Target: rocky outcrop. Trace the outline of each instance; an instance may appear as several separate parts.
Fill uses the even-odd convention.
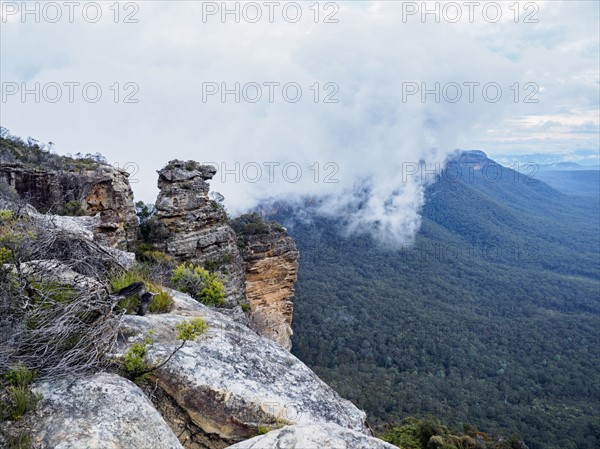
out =
[[[100,219],[94,230],[97,240],[105,245],[125,249],[128,242],[137,238],[138,223],[133,204],[133,193],[129,184],[127,172],[103,164],[67,170],[45,169],[15,162],[0,164],[0,184],[8,185],[17,193],[19,197],[43,212],[52,212],[60,214],[82,214],[93,216],[98,214]]]
[[[278,449],[282,448],[315,449],[397,449],[397,447],[381,440],[334,424],[314,424],[302,426],[287,426],[228,447],[232,449]]]
[[[258,333],[280,344],[287,349],[291,348],[293,305],[292,300],[298,265],[298,252],[293,241],[282,226],[262,221],[257,215],[248,215],[229,222],[226,214],[220,204],[209,199],[209,181],[216,173],[214,167],[199,164],[193,161],[186,162],[175,160],[159,171],[158,187],[160,191],[156,204],[156,218],[169,231],[165,251],[179,260],[190,261],[204,265],[212,271],[217,271],[224,284],[227,306],[249,303],[251,325]],[[260,223],[253,221],[257,216]]]
[[[101,168],[88,174],[89,183],[83,191],[82,208],[87,215],[93,215],[100,214],[101,224],[95,231],[99,241],[111,246],[125,248],[128,241],[137,240],[138,232],[138,222],[133,203],[133,194],[128,180],[129,174],[123,170],[119,170],[109,166],[102,166]]]
[[[167,228],[169,236],[166,246],[166,253],[180,260],[191,261],[207,266],[212,271],[217,271],[224,284],[226,305],[232,306],[245,302],[244,293],[244,274],[243,261],[238,250],[235,233],[229,225],[226,213],[220,204],[208,198],[209,187],[208,182],[216,172],[214,167],[200,164],[193,161],[183,161],[173,160],[159,172],[158,186],[160,190],[156,203],[156,216],[160,223]]]
[[[264,221],[258,214],[250,214],[238,218],[232,221],[232,226],[237,234],[242,256],[246,264],[245,269],[246,296],[251,310],[251,326],[260,334],[278,343],[290,351],[292,344],[291,339],[292,329],[294,284],[297,278],[298,264],[298,252],[294,240],[288,236],[287,231],[277,223]]]
[[[365,414],[319,379],[309,368],[279,345],[253,332],[216,311],[202,305],[187,295],[172,290],[175,306],[171,313],[141,317],[131,315],[124,317],[123,328],[124,339],[120,343],[120,352],[124,352],[135,342],[150,334],[155,341],[147,352],[150,364],[165,359],[179,344],[173,327],[190,317],[201,316],[208,325],[208,335],[188,343],[164,366],[157,371],[153,381],[186,412],[193,423],[206,434],[216,436],[231,443],[258,435],[259,426],[303,425],[325,423],[332,423],[365,435],[370,435]]]
[[[22,206],[0,197],[0,209],[12,210],[16,214],[28,217],[38,236],[37,242],[41,243],[44,239],[47,245],[42,245],[43,254],[34,254],[39,258],[57,258],[73,267],[86,268],[75,270],[82,274],[101,273],[111,267],[115,269],[115,265],[119,265],[123,268],[130,268],[135,262],[135,254],[109,246],[105,246],[94,232],[101,226],[101,219],[100,215],[92,216],[64,216],[39,213],[34,207],[29,204]],[[93,261],[98,263],[89,263]]]
[[[33,431],[33,447],[44,449],[84,449],[91,448],[114,449],[183,449],[182,445],[161,416],[141,390],[133,383],[119,376],[104,373],[100,373],[86,379],[53,381],[40,384],[33,390],[43,398],[36,414]]]

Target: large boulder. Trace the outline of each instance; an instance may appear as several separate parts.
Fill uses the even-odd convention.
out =
[[[180,343],[176,338],[175,325],[192,317],[202,317],[209,326],[208,335],[187,344],[165,365],[157,370],[154,379],[159,387],[187,412],[192,421],[207,434],[214,434],[231,443],[258,435],[259,426],[278,426],[289,424],[333,423],[362,434],[369,435],[365,414],[348,401],[343,399],[304,364],[279,345],[257,334],[247,327],[197,302],[187,295],[172,290],[175,306],[170,314],[144,316],[125,316],[123,324],[124,340],[120,342],[120,352],[124,352],[134,343],[149,335],[154,341],[148,352],[149,363],[155,364],[166,359]]]
[[[77,380],[64,379],[59,381],[45,382],[35,387],[34,392],[42,395],[43,399],[37,411],[32,434],[34,447],[42,449],[86,449],[90,448],[115,449],[183,449],[177,438],[146,396],[135,384],[114,374],[99,373],[91,377]]]
[[[353,449],[397,449],[397,447],[376,438],[330,423],[322,423],[299,426],[287,426],[230,446],[230,449]]]

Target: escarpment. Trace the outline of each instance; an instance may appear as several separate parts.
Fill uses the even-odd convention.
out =
[[[241,253],[246,265],[246,293],[251,313],[251,326],[262,335],[278,343],[286,349],[291,349],[291,345],[293,309],[294,284],[297,278],[299,254],[293,239],[289,237],[286,230],[277,223],[264,221],[257,213],[240,217],[232,221],[232,226],[237,234]]]
[[[73,198],[89,216],[71,217],[38,213],[32,206],[21,207],[0,197],[0,235],[33,225],[45,229],[44,239],[36,243],[28,261],[17,262],[10,251],[4,251],[6,276],[22,276],[46,288],[61,288],[62,296],[45,295],[57,328],[66,323],[72,327],[59,333],[52,358],[66,364],[58,369],[41,364],[44,374],[30,389],[41,396],[36,410],[25,419],[33,444],[39,448],[190,449],[220,449],[249,440],[250,447],[278,448],[290,441],[293,447],[332,447],[389,447],[372,436],[365,413],[339,395],[290,352],[294,286],[298,268],[298,250],[284,228],[252,214],[230,221],[220,204],[209,199],[209,181],[215,173],[214,168],[193,162],[173,161],[159,172],[159,193],[154,217],[166,231],[159,246],[178,261],[191,261],[219,274],[225,285],[229,311],[206,306],[187,294],[162,286],[172,302],[168,310],[154,311],[142,316],[125,314],[119,299],[105,281],[114,274],[135,273],[138,268],[132,254],[113,248],[127,238],[125,225],[135,219],[131,190],[124,173],[102,166],[93,170],[68,173],[14,165],[1,173],[5,182],[24,199],[27,193],[39,192],[37,206],[51,211],[55,200]],[[205,324],[205,333],[182,344],[181,327],[195,320]],[[0,423],[0,447],[11,440],[1,432],[6,429],[24,430],[10,423]],[[131,362],[149,368],[146,376],[132,376]],[[86,318],[86,334],[78,325]],[[33,360],[48,361],[44,353]],[[239,304],[249,304],[249,310],[243,311]],[[264,433],[272,437],[253,439]],[[42,235],[31,231],[33,240]],[[28,320],[29,327],[39,322]],[[15,343],[10,338],[1,344]],[[68,321],[59,312],[66,311]],[[95,350],[80,352],[89,346]]]
[[[99,215],[100,219],[93,230],[97,240],[108,246],[125,249],[128,243],[137,237],[138,224],[133,203],[133,194],[128,179],[129,173],[104,164],[73,165],[64,169],[30,165],[19,162],[0,163],[0,183],[12,189],[21,199],[43,212],[50,212],[63,215],[85,215],[94,216]]]

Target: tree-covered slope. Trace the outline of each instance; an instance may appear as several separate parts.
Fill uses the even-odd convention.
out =
[[[519,432],[532,449],[589,449],[600,447],[600,377],[600,261],[598,204],[589,198],[569,196],[502,167],[503,176],[495,183],[475,169],[473,178],[442,179],[428,188],[421,230],[413,246],[394,249],[376,243],[368,235],[344,237],[335,221],[313,216],[312,220],[295,219],[297,208],[281,206],[274,218],[286,225],[302,253],[295,306],[293,351],[343,395],[365,409],[375,424],[396,421],[408,415],[433,414],[458,428],[467,422],[489,432],[497,430]]]

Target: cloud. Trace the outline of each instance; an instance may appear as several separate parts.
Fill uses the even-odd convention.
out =
[[[480,148],[494,154],[553,150],[567,153],[570,145],[593,150],[598,148],[598,122],[587,120],[598,113],[598,37],[586,30],[597,29],[598,5],[594,2],[539,2],[538,23],[523,23],[523,10],[516,24],[504,7],[502,20],[492,24],[477,13],[470,24],[465,13],[459,23],[421,21],[419,16],[402,16],[407,2],[338,2],[337,23],[323,23],[324,17],[333,11],[320,4],[318,24],[308,3],[302,3],[302,19],[294,24],[275,14],[273,24],[266,20],[255,23],[216,20],[201,14],[206,2],[140,2],[135,16],[139,23],[123,23],[124,10],[117,24],[106,4],[100,22],[22,23],[14,20],[2,25],[2,81],[33,83],[95,82],[102,87],[102,99],[96,103],[85,102],[80,95],[72,102],[21,102],[14,96],[2,103],[2,124],[14,133],[56,143],[58,152],[100,152],[123,167],[130,161],[140,166],[132,184],[137,197],[152,202],[156,194],[156,170],[175,157],[216,163],[221,171],[212,182],[213,188],[225,194],[227,208],[237,214],[267,199],[298,199],[309,195],[326,198],[323,211],[345,215],[349,230],[373,232],[385,240],[408,241],[419,228],[424,186],[422,176],[406,176],[419,160],[434,168],[455,148]],[[239,82],[240,103],[231,92],[222,104],[219,94],[203,98],[203,84],[234,89]],[[495,83],[486,94],[493,96],[495,84],[503,90],[499,102],[491,103],[482,88],[487,83]],[[537,103],[524,103],[528,83],[535,83]],[[302,88],[302,97],[295,103],[285,100],[294,96],[295,86]],[[454,104],[444,99],[455,96],[457,85],[461,89],[462,99]],[[259,85],[263,98],[254,104],[243,99],[256,97]],[[473,102],[468,101],[470,82],[481,83],[473,89]],[[530,125],[533,116],[548,127]],[[407,89],[417,86],[419,93],[407,96]],[[123,103],[129,93],[139,103]],[[269,84],[273,83],[274,100],[269,102]],[[438,91],[427,94],[422,102],[423,88]]]

